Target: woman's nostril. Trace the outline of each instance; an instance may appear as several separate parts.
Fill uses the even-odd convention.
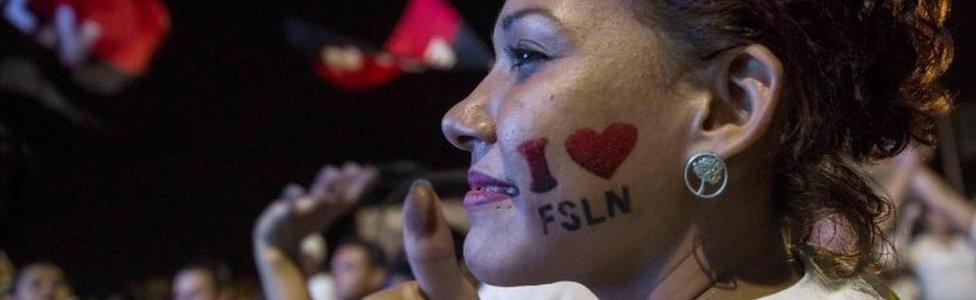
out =
[[[458,146],[462,148],[468,149],[471,147],[471,143],[476,139],[472,136],[462,135],[457,137],[456,142]]]

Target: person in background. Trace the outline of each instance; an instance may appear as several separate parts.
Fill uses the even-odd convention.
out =
[[[385,255],[380,247],[373,243],[361,240],[351,240],[343,243],[337,248],[331,262],[331,269],[335,279],[336,294],[340,300],[361,299],[368,295],[383,289],[389,277],[390,273]]]
[[[315,233],[302,240],[299,258],[303,272],[308,278],[309,294],[313,300],[336,300],[335,282],[333,278],[329,273],[322,269],[327,253],[327,246],[324,238],[320,233]]]
[[[976,214],[971,204],[961,195],[952,188],[938,175],[930,169],[920,165],[915,171],[911,179],[911,189],[915,194],[918,201],[902,210],[903,222],[894,237],[896,247],[900,250],[902,262],[915,273],[922,299],[976,299],[976,252],[973,225]],[[921,229],[918,233],[911,236],[917,220]]]
[[[920,168],[915,174],[912,179],[911,186],[925,207],[933,211],[938,214],[941,214],[949,227],[968,237],[971,243],[976,244],[976,220],[976,208],[959,193],[951,187],[938,175],[930,169],[926,168]]]
[[[13,264],[9,258],[4,251],[0,250],[0,300],[5,300],[9,299],[9,295],[10,291],[16,271]]]
[[[123,288],[114,292],[107,297],[106,300],[127,300],[131,299],[146,300],[164,300],[173,299],[171,278],[167,277],[153,277],[135,282],[130,282]]]
[[[145,300],[163,300],[172,298],[172,285],[169,278],[163,278],[158,277],[154,278],[150,278],[142,281],[134,288],[133,294],[136,299]]]
[[[56,265],[45,262],[37,262],[24,267],[17,277],[13,293],[13,300],[27,300],[50,299],[59,300],[76,299],[62,269]]]
[[[205,261],[188,265],[184,267],[178,272],[174,278],[172,291],[174,300],[226,300],[233,299],[233,293],[231,286],[233,280],[233,276],[229,267],[222,263]]]
[[[903,251],[902,258],[904,262],[910,266],[916,275],[923,299],[976,299],[976,251],[968,240],[951,227],[944,214],[939,211],[928,210],[921,215],[922,230],[913,238],[908,246]]]
[[[297,184],[289,184],[280,199],[270,204],[258,218],[253,234],[255,259],[265,295],[273,299],[308,299],[307,275],[298,264],[302,239],[313,233],[329,227],[349,213],[379,176],[379,170],[372,166],[363,166],[350,162],[341,167],[327,166],[321,169],[307,189]],[[289,245],[280,248],[276,245]]]

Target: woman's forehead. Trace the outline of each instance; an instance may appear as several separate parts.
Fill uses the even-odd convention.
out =
[[[617,0],[585,1],[573,0],[507,0],[499,17],[499,26],[507,16],[517,14],[523,11],[534,11],[550,15],[561,21],[572,22],[579,20],[602,18],[615,14],[624,13],[627,6],[623,5],[625,1]]]
[[[516,29],[527,20],[535,21],[540,20],[552,25],[548,27],[563,31],[567,37],[571,37],[578,40],[583,40],[592,33],[599,33],[619,36],[621,35],[646,34],[646,23],[638,22],[631,6],[626,4],[631,1],[618,0],[583,1],[572,0],[508,0],[497,18],[494,30],[495,34],[504,33],[512,29]]]

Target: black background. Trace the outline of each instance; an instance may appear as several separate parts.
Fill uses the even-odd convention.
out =
[[[181,264],[203,255],[226,259],[239,274],[254,274],[250,245],[251,227],[258,213],[288,181],[309,181],[320,165],[345,161],[386,162],[402,159],[417,160],[437,169],[467,165],[467,155],[451,147],[440,134],[441,114],[475,87],[483,73],[408,75],[381,89],[358,93],[342,92],[319,82],[306,58],[283,40],[280,26],[283,16],[297,16],[381,45],[397,20],[406,0],[194,1],[165,1],[173,19],[173,31],[164,43],[150,72],[116,98],[82,97],[76,100],[114,125],[108,134],[77,128],[50,116],[25,110],[9,126],[29,147],[25,165],[19,165],[10,173],[13,187],[0,203],[0,245],[18,265],[43,258],[63,265],[80,296],[104,295],[133,281],[155,275],[170,276]],[[976,93],[976,44],[976,9],[973,1],[957,1],[952,22],[959,56],[946,82],[964,99]],[[452,1],[486,43],[502,1]]]

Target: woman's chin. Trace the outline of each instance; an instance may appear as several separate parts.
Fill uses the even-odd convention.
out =
[[[540,243],[543,237],[530,238],[517,233],[525,231],[502,231],[481,227],[473,227],[467,236],[464,247],[464,256],[467,267],[479,281],[496,286],[513,286],[543,284],[566,279],[555,277],[557,267],[554,259],[549,258],[546,254],[548,246]],[[511,227],[518,226],[513,223],[499,224],[503,227]]]

